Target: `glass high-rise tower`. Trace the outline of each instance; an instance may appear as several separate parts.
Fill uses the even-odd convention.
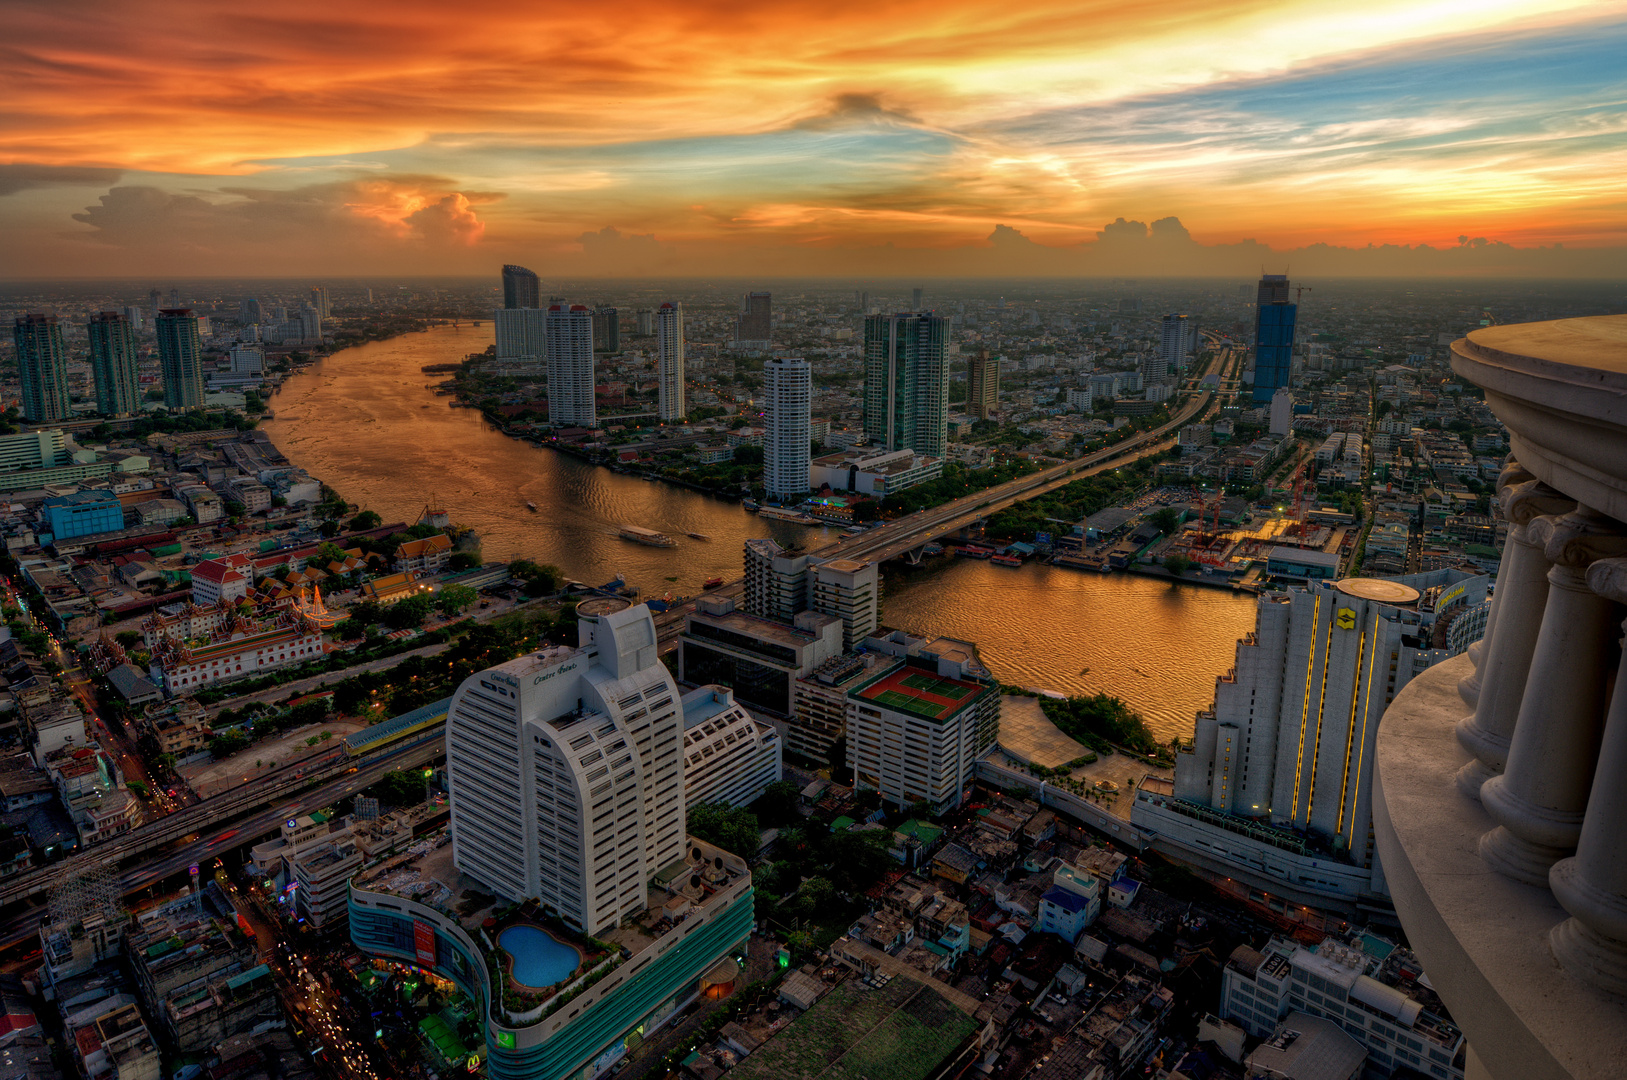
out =
[[[655,327],[657,340],[656,362],[658,383],[658,416],[663,421],[683,420],[687,414],[685,387],[685,349],[682,307],[679,303],[665,302],[656,311]]]
[[[164,405],[170,410],[202,408],[205,404],[202,371],[202,347],[197,316],[188,308],[170,308],[161,310],[155,322],[163,381]]]
[[[93,317],[87,327],[98,412],[108,416],[132,415],[140,410],[140,396],[136,350],[132,326],[121,312],[105,311]]]
[[[24,419],[33,422],[51,422],[71,418],[71,405],[66,376],[67,358],[60,326],[55,316],[38,313],[30,313],[17,317],[14,326],[14,339],[16,347]]]
[[[948,320],[942,317],[921,313],[868,316],[865,322],[864,432],[868,440],[889,450],[911,449],[922,455],[944,457],[947,441],[948,391]]]
[[[1291,302],[1289,281],[1287,275],[1263,275],[1258,286],[1254,343],[1254,378],[1252,399],[1255,403],[1269,404],[1277,388],[1289,385],[1297,310],[1297,305]]]
[[[502,276],[504,295],[504,308],[540,308],[540,284],[538,276],[527,268],[512,264],[508,264],[503,267]]]

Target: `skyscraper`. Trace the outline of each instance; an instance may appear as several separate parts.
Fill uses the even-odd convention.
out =
[[[968,380],[967,413],[980,419],[986,419],[998,409],[999,384],[999,357],[991,357],[986,348],[968,359]]]
[[[98,411],[107,416],[121,416],[137,413],[140,407],[140,390],[138,380],[137,357],[132,326],[120,312],[106,311],[93,317],[87,327]]]
[[[540,284],[538,276],[529,269],[513,264],[503,266],[502,275],[505,308],[540,308]]]
[[[38,313],[30,313],[15,318],[14,333],[21,389],[23,418],[31,422],[49,422],[71,418],[71,405],[66,376],[67,356],[59,323],[55,316]]]
[[[167,409],[196,409],[204,406],[204,387],[202,373],[202,347],[197,317],[189,308],[170,308],[161,310],[155,323],[163,382],[164,402]]]
[[[262,307],[260,300],[254,297],[247,297],[240,300],[239,317],[239,322],[246,325],[264,323]]]
[[[771,292],[751,292],[744,295],[737,322],[736,341],[740,343],[753,343],[754,347],[768,348],[772,336],[771,303]]]
[[[595,376],[591,313],[587,306],[555,304],[549,308],[545,326],[549,413],[551,424],[596,427]]]
[[[310,304],[319,314],[321,318],[325,319],[331,316],[331,304],[327,288],[324,284],[310,287]]]
[[[1255,633],[1238,643],[1234,672],[1216,682],[1214,708],[1198,714],[1192,745],[1180,750],[1170,799],[1137,798],[1131,821],[1156,831],[1162,852],[1231,876],[1269,879],[1272,894],[1353,901],[1358,894],[1384,890],[1372,847],[1371,782],[1379,720],[1390,701],[1418,674],[1449,656],[1449,649],[1433,647],[1434,627],[1468,613],[1485,598],[1487,579],[1453,569],[1395,579],[1353,578],[1260,596]],[[1302,841],[1306,833],[1316,836],[1321,852]],[[1345,861],[1329,859],[1324,852],[1342,852]]]
[[[923,296],[923,290],[919,287],[914,287],[912,294],[912,311],[918,312],[922,310]]]
[[[455,796],[451,808],[453,859],[460,870],[499,896],[514,899],[535,898],[584,934],[595,934],[646,908],[649,880],[683,856],[685,831],[683,715],[679,689],[657,654],[657,633],[648,608],[619,598],[596,598],[578,604],[579,646],[549,648],[477,673],[464,681],[452,699],[447,722],[447,770]]]
[[[662,421],[680,421],[687,415],[685,399],[685,365],[683,320],[681,303],[665,302],[656,311],[655,325],[657,341],[656,362],[658,385],[658,415]]]
[[[773,500],[800,495],[809,490],[809,471],[811,452],[810,418],[811,368],[806,359],[777,357],[766,361],[764,369],[766,384],[764,395],[766,431],[764,442],[763,478],[767,496]]]
[[[1254,342],[1254,378],[1252,400],[1258,404],[1269,403],[1276,389],[1289,384],[1297,311],[1297,305],[1291,302],[1289,281],[1286,275],[1263,275],[1258,285]]]
[[[594,310],[592,318],[595,350],[614,354],[620,351],[619,338],[620,334],[619,311],[614,307],[601,307]]]
[[[948,320],[934,315],[916,313],[868,316],[865,323],[864,431],[868,440],[890,450],[912,449],[920,454],[943,458],[946,449],[948,397]]]

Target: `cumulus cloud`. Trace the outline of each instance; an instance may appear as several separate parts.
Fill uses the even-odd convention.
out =
[[[371,178],[310,185],[287,189],[235,186],[202,192],[172,192],[145,185],[114,186],[93,205],[71,217],[92,228],[95,240],[123,247],[165,246],[202,250],[271,244],[321,249],[357,244],[373,249],[407,245],[431,249],[465,247],[479,242],[485,230],[475,207],[501,197],[491,193],[456,191],[448,181],[435,177],[406,176],[387,179]]]
[[[668,247],[658,242],[654,234],[625,234],[613,226],[607,226],[595,232],[585,232],[575,239],[580,244],[588,272],[596,274],[622,274],[639,275],[673,269],[675,253]]]

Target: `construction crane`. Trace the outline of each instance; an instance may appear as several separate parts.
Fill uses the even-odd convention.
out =
[[[1295,299],[1296,307],[1300,302],[1300,297],[1303,292],[1308,291],[1313,291],[1312,287],[1300,286],[1295,287]]]

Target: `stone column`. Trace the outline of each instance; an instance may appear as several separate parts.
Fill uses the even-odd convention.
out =
[[[1627,536],[1619,523],[1583,505],[1562,517],[1539,517],[1527,527],[1530,540],[1543,542],[1546,555],[1554,565],[1548,576],[1550,589],[1503,775],[1489,778],[1481,788],[1481,803],[1499,826],[1480,838],[1480,857],[1509,878],[1529,884],[1547,886],[1551,866],[1576,848],[1591,786],[1604,719],[1606,681],[1617,660],[1616,623],[1621,617],[1613,602],[1590,589],[1586,570],[1597,559],[1627,554]]]
[[[1556,898],[1573,917],[1550,931],[1550,944],[1561,965],[1574,976],[1616,995],[1627,996],[1627,855],[1621,840],[1627,833],[1627,709],[1627,653],[1623,654],[1606,719],[1603,740],[1575,856],[1557,862],[1550,872],[1550,884]],[[1587,582],[1595,591],[1619,604],[1627,604],[1627,559],[1613,558],[1597,561],[1588,569]]]
[[[1501,602],[1502,584],[1508,580],[1507,574],[1511,560],[1512,544],[1505,543],[1496,579],[1498,587],[1492,600],[1485,631],[1482,638],[1469,646],[1467,651],[1475,670],[1460,680],[1458,687],[1460,695],[1471,708],[1477,706],[1481,683],[1481,664],[1496,627],[1497,611]],[[1498,500],[1507,518],[1507,499],[1515,486],[1533,481],[1535,477],[1516,463],[1510,455],[1499,475],[1497,486]]]
[[[1547,576],[1550,566],[1541,543],[1528,536],[1528,525],[1541,514],[1565,514],[1577,504],[1546,485],[1532,479],[1513,486],[1503,501],[1509,527],[1496,594],[1499,633],[1487,642],[1480,670],[1482,681],[1474,714],[1457,723],[1457,739],[1475,757],[1457,773],[1457,786],[1464,795],[1478,799],[1482,783],[1502,772],[1517,720],[1549,590]]]

